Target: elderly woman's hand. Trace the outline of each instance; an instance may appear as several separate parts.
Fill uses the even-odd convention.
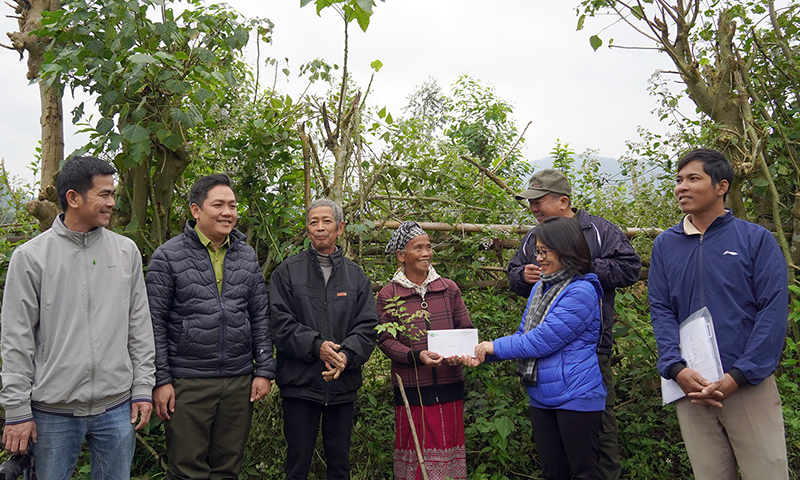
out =
[[[482,362],[480,361],[475,357],[469,355],[465,355],[461,357],[461,363],[466,366],[471,367],[475,367],[480,366]]]
[[[455,356],[445,357],[445,362],[450,366],[456,366],[460,364],[461,362],[461,357],[457,356],[453,355]]]
[[[493,342],[484,341],[478,344],[475,349],[475,356],[482,364],[485,360],[487,354],[494,354],[494,349]]]
[[[420,360],[424,365],[429,366],[439,366],[444,361],[444,357],[443,357],[437,353],[428,350],[424,350],[420,352]]]

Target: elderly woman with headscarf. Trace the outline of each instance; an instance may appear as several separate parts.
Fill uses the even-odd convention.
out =
[[[464,377],[461,364],[469,359],[455,356],[445,358],[427,348],[427,331],[473,327],[459,289],[454,282],[438,275],[431,263],[433,251],[431,241],[426,233],[416,222],[408,221],[403,223],[394,233],[386,247],[386,252],[396,256],[399,267],[390,283],[379,292],[377,299],[378,313],[381,323],[394,323],[404,326],[395,337],[385,331],[378,336],[378,346],[391,360],[391,375],[395,393],[396,438],[394,456],[394,477],[400,480],[421,478],[421,472],[408,418],[395,374],[400,375],[410,406],[429,479],[466,479],[465,443],[463,417]]]

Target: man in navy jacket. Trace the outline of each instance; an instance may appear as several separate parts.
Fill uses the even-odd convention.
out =
[[[652,323],[659,351],[658,370],[663,377],[675,380],[688,396],[677,401],[675,408],[696,480],[737,480],[739,469],[743,480],[789,478],[781,403],[773,374],[779,363],[787,325],[788,285],[786,261],[773,235],[758,225],[736,218],[723,204],[733,179],[733,168],[719,151],[699,148],[688,153],[678,162],[675,195],[685,216],[682,221],[659,236],[654,245],[648,282]],[[681,322],[702,307],[708,307],[713,321],[725,377],[714,383],[688,367],[680,352],[679,329]]]
[[[600,469],[604,480],[618,480],[621,473],[617,433],[617,423],[613,408],[615,400],[610,359],[613,343],[613,333],[615,289],[631,285],[639,279],[641,263],[630,242],[618,226],[600,217],[590,215],[582,210],[572,208],[570,200],[571,188],[567,178],[558,170],[546,169],[535,173],[528,182],[527,189],[515,196],[519,200],[528,199],[531,211],[539,223],[551,216],[573,217],[579,222],[592,254],[593,268],[605,293],[602,300],[602,329],[597,351],[602,376],[608,392],[600,437]],[[508,267],[509,289],[521,296],[528,297],[534,284],[538,281],[541,269],[533,252],[534,242],[531,229],[522,240],[519,248]]]
[[[197,180],[190,192],[190,208],[196,222],[188,222],[183,233],[165,243],[155,251],[149,264],[146,281],[156,346],[156,387],[153,392],[156,415],[164,421],[169,465],[167,476],[168,480],[181,479],[237,478],[242,466],[244,451],[250,428],[254,402],[266,396],[270,391],[275,372],[269,321],[268,294],[255,252],[245,241],[245,235],[234,229],[237,218],[237,205],[230,178],[224,174],[213,174]]]

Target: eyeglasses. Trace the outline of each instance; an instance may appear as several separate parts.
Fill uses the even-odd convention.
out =
[[[536,247],[534,247],[532,251],[537,258],[538,258],[540,255],[542,259],[546,259],[548,254],[552,251],[550,250],[540,249]]]

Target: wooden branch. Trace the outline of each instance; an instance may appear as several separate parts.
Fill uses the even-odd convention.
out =
[[[346,98],[348,77],[348,67],[349,45],[349,38],[348,27],[349,21],[345,16],[344,11],[342,15],[344,19],[344,53],[342,77],[342,83],[340,89],[340,93],[338,109],[336,113],[338,126],[342,124],[344,99]]]
[[[399,373],[395,373],[399,385],[399,389],[403,401],[410,425],[411,430],[420,467],[423,480],[428,480],[427,473],[424,462],[424,458],[419,440],[414,423],[411,410],[404,388],[402,380]]]
[[[654,37],[647,33],[641,29],[636,25],[629,20],[627,15],[625,15],[615,4],[611,7],[620,19],[635,31],[654,42],[659,43],[658,37]],[[646,16],[641,20],[644,20],[652,32],[653,28],[652,22],[649,21]],[[632,11],[632,7],[628,5],[623,2],[617,2],[622,5],[627,9]]]
[[[454,231],[464,233],[478,233],[492,231],[501,231],[523,235],[532,229],[534,225],[482,224],[473,224],[465,223],[449,224],[441,222],[417,222],[422,229],[428,231],[440,231],[447,232]],[[643,234],[654,238],[664,231],[659,228],[629,228],[623,231],[628,238]],[[376,222],[375,228],[398,229],[402,222],[391,220]],[[515,240],[503,240],[503,242],[512,242]]]
[[[309,145],[311,149],[312,158],[317,169],[317,171],[324,195],[328,195],[329,190],[326,179],[323,172],[320,159],[315,145],[313,141],[309,141]]]
[[[477,162],[471,158],[463,154],[460,158],[470,163],[475,166],[484,173],[491,179],[499,186],[513,197],[517,194],[501,179],[496,175],[489,169],[481,165]]]
[[[330,123],[328,114],[326,108],[326,104],[324,101],[321,107],[321,112],[323,120],[324,127],[326,132],[326,138],[325,143],[327,147],[330,142],[334,142],[335,138],[330,128]]]
[[[139,432],[136,432],[136,437],[139,441],[145,448],[157,461],[162,469],[166,471],[168,467],[162,456],[158,454],[155,450],[145,439]]]
[[[775,9],[774,0],[768,0],[769,12],[770,20],[773,27],[773,31],[776,36],[778,44],[785,57],[789,62],[792,67],[796,70],[798,69],[798,65],[792,52],[778,24],[777,14]]]
[[[507,269],[503,267],[489,266],[482,266],[478,269],[485,271],[503,272],[504,274],[507,270]]]
[[[374,195],[370,198],[378,200],[387,200],[410,201],[416,201],[437,202],[455,205],[468,209],[484,212],[491,212],[492,210],[484,208],[467,205],[457,201],[438,197],[416,196],[404,196],[382,195]]]
[[[462,290],[467,290],[473,288],[483,289],[488,288],[508,288],[508,282],[507,278],[498,278],[500,279],[490,280],[478,281],[466,283],[462,282],[456,282],[457,286]]]
[[[303,158],[304,178],[304,203],[307,208],[311,201],[310,188],[311,164],[311,154],[310,141],[305,131],[305,123],[299,123],[297,128],[301,141]]]
[[[507,161],[511,154],[524,137],[525,134],[532,123],[530,120],[523,131],[508,151],[507,153],[493,170],[495,173]]]
[[[527,233],[534,226],[530,225],[498,225],[476,224],[461,223],[455,224],[449,224],[441,222],[418,222],[419,226],[424,230],[429,231],[451,231],[465,233],[478,233],[486,231],[499,230],[510,233],[521,234]],[[377,228],[398,229],[402,222],[392,220],[386,220],[375,224]]]
[[[644,50],[661,51],[662,49],[663,48],[655,47],[633,46],[628,46],[613,44],[608,46],[610,47],[608,48],[614,49],[614,48],[618,49],[633,50]]]

